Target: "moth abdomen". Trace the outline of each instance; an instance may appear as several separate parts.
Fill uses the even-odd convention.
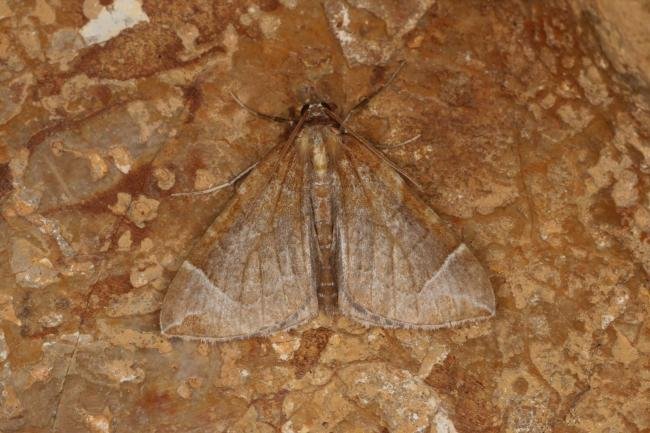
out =
[[[328,138],[323,136],[327,132],[318,127],[313,127],[309,132],[312,153],[311,166],[312,172],[310,186],[312,213],[312,219],[316,234],[316,239],[318,259],[318,285],[317,292],[319,305],[321,309],[330,314],[337,311],[338,291],[335,282],[333,229],[333,215],[332,178],[331,165],[325,144]]]

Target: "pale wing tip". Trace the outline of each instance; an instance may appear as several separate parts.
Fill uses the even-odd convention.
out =
[[[430,330],[453,327],[468,323],[473,323],[493,318],[496,313],[496,303],[494,293],[487,273],[473,253],[462,242],[452,251],[438,269],[424,285],[417,297],[416,303],[419,308],[413,308],[412,303],[403,309],[398,308],[391,310],[392,316],[374,311],[367,305],[362,305],[353,299],[344,291],[339,294],[339,307],[343,314],[365,325],[389,328],[398,328]]]
[[[460,243],[457,247],[448,257],[438,273],[429,281],[434,285],[447,286],[451,298],[455,300],[453,304],[455,310],[458,315],[454,318],[457,322],[473,321],[492,318],[496,313],[496,301],[493,289],[486,271],[477,258],[464,243]]]
[[[162,335],[169,338],[175,338],[213,342],[223,342],[261,336],[265,336],[277,331],[288,329],[301,325],[317,314],[317,304],[314,297],[310,297],[307,303],[281,320],[272,320],[256,323],[257,326],[244,327],[241,323],[242,318],[235,315],[230,315],[220,322],[215,323],[212,319],[225,311],[239,311],[239,305],[230,299],[209,280],[202,270],[185,261],[170,285],[162,305],[159,317],[159,324]]]

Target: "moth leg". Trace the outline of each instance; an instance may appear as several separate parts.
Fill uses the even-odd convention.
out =
[[[376,143],[368,139],[369,142],[373,145],[379,149],[385,150],[401,147],[411,143],[417,140],[421,137],[421,134],[417,134],[412,137],[402,142],[395,144],[390,145],[386,144]]]
[[[232,98],[243,108],[252,114],[262,119],[282,123],[290,122],[293,120],[291,119],[279,116],[271,115],[260,112],[247,105],[236,96],[233,92],[229,92]]]
[[[239,180],[244,177],[254,168],[260,163],[258,161],[247,168],[243,171],[238,174],[230,180],[226,182],[212,187],[204,190],[188,192],[173,193],[171,196],[193,196],[198,195],[209,194],[231,186],[235,184]]]
[[[364,107],[376,96],[380,93],[392,83],[399,73],[403,68],[406,63],[405,61],[401,61],[400,63],[389,79],[376,89],[367,95],[362,98],[356,105],[354,105],[343,119],[341,123],[341,128],[344,125],[354,112]]]

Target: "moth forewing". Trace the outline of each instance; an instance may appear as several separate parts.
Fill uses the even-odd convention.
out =
[[[311,211],[306,197],[305,168],[293,147],[277,146],[243,181],[235,196],[190,253],[171,283],[163,303],[160,318],[162,331],[168,335],[221,341],[267,334],[303,323],[315,315],[317,310],[314,263],[312,257],[312,237],[309,221]]]
[[[339,306],[343,314],[367,325],[433,329],[491,317],[495,311],[494,295],[487,274],[475,257],[464,244],[460,243],[434,212],[411,191],[403,178],[364,144],[355,139],[348,139],[336,166],[340,187],[337,208],[336,232],[339,240],[338,263]]]

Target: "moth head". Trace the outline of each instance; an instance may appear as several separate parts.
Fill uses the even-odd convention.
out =
[[[301,116],[306,114],[308,122],[319,123],[324,122],[329,120],[329,116],[326,114],[326,110],[331,109],[325,103],[321,102],[317,102],[313,103],[309,103],[304,105],[301,111]]]
[[[338,108],[337,105],[332,102],[321,102],[320,104],[325,108],[333,112],[336,112]]]

